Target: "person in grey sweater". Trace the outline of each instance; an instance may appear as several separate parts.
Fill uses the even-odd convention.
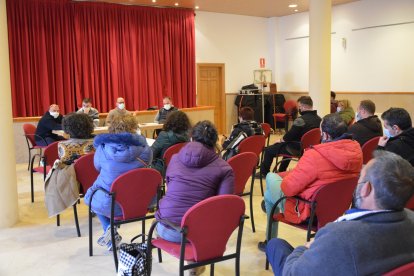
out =
[[[409,162],[394,153],[377,151],[374,158],[363,169],[355,193],[354,202],[356,208],[348,210],[345,214],[334,222],[328,224],[317,232],[315,239],[304,246],[300,246],[295,249],[283,239],[273,239],[268,243],[266,253],[275,275],[379,275],[414,261],[414,212],[403,208],[414,193],[414,169]]]

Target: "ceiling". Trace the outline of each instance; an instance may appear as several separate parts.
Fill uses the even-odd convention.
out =
[[[175,3],[178,3],[178,7],[191,8],[199,7],[198,11],[203,11],[244,15],[262,17],[276,17],[290,15],[299,12],[303,12],[308,10],[308,0],[158,0],[154,3],[150,0],[91,0],[95,2],[106,2],[130,5],[143,5],[150,6],[173,7]],[[332,0],[332,5],[337,5],[357,1],[359,0]],[[297,8],[288,8],[289,4],[297,4]],[[74,0],[77,1],[84,1],[82,0]]]

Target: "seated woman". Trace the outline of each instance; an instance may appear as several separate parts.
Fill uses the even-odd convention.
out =
[[[180,111],[175,111],[168,114],[162,130],[155,141],[151,148],[153,152],[153,158],[152,167],[162,173],[164,166],[163,156],[166,150],[171,146],[178,143],[189,142],[189,136],[188,131],[190,127],[190,123],[188,117],[184,112]]]
[[[94,152],[93,141],[93,137],[92,133],[94,129],[93,122],[87,114],[79,113],[72,113],[65,116],[62,121],[62,127],[65,133],[71,137],[67,140],[65,140],[58,143],[58,154],[59,158],[63,163],[67,164],[71,164],[75,160],[81,156],[89,153]]]
[[[355,113],[348,100],[339,100],[338,103],[337,111],[338,113],[348,126],[355,118]]]
[[[136,134],[138,126],[136,119],[133,115],[117,116],[112,122],[109,128],[110,133],[98,135],[93,142],[96,149],[94,160],[95,168],[99,171],[99,175],[91,188],[89,188],[85,196],[85,202],[89,207],[91,200],[91,196],[93,192],[99,188],[109,191],[114,180],[119,176],[133,169],[144,167],[152,162],[152,152],[143,136]],[[110,225],[111,197],[102,191],[98,190],[94,195],[92,202],[92,209],[97,215],[102,225],[104,232],[102,236],[98,239],[98,244],[102,246],[107,246],[108,250],[112,250],[112,245],[110,235]],[[118,204],[115,207],[115,216],[122,216],[122,211]],[[122,239],[120,235],[116,232],[116,246],[118,246]]]
[[[211,122],[207,121],[201,121],[196,124],[192,130],[192,141],[183,147],[179,153],[173,156],[167,169],[166,177],[168,190],[159,204],[159,209],[155,215],[157,220],[164,220],[176,225],[180,225],[182,218],[188,209],[199,202],[212,196],[224,194],[233,194],[234,188],[234,175],[232,169],[228,163],[220,158],[217,154],[214,149],[218,137],[217,130]],[[159,236],[169,241],[177,243],[181,241],[181,233],[160,222],[157,226],[157,231]]]

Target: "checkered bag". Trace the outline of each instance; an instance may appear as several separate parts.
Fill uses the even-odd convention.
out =
[[[147,243],[134,243],[128,244],[124,243],[120,245],[119,253],[119,257],[118,276],[150,276],[152,267],[152,258],[151,253],[147,255]]]

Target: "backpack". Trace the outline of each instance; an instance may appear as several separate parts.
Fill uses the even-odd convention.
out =
[[[248,137],[248,135],[243,131],[241,131],[229,144],[226,148],[224,154],[222,155],[222,159],[227,160],[236,155],[239,153],[238,150],[238,146],[244,139]]]

